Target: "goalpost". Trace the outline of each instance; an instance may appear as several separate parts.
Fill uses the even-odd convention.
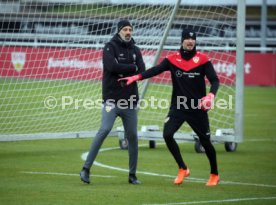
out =
[[[221,82],[221,86],[215,100],[227,102],[225,109],[216,108],[209,112],[212,135],[219,136],[224,140],[234,143],[242,142],[242,127],[238,127],[239,135],[235,133],[237,122],[242,123],[241,115],[235,111],[237,105],[236,96],[241,96],[236,94],[236,35],[237,15],[237,5],[197,4],[184,1],[158,1],[154,3],[147,1],[100,0],[95,1],[37,0],[15,0],[0,3],[6,9],[0,13],[2,21],[0,33],[1,52],[0,59],[0,84],[1,88],[0,97],[1,101],[0,116],[0,141],[9,140],[59,138],[86,137],[94,136],[100,125],[101,115],[101,107],[102,49],[104,45],[116,32],[117,22],[121,19],[129,19],[134,26],[133,38],[142,50],[147,69],[159,62],[167,55],[178,50],[180,46],[181,32],[184,27],[192,28],[197,31],[197,49],[207,54],[213,63]],[[143,101],[138,117],[140,130],[143,125],[157,125],[161,129],[168,110],[171,94],[170,74],[166,72],[147,81],[139,82],[139,88]],[[187,125],[181,127],[180,133],[191,133]],[[145,103],[151,103],[152,97],[159,100],[146,108]],[[115,123],[114,128],[121,126],[121,122],[119,118]],[[229,135],[224,138],[224,134]]]

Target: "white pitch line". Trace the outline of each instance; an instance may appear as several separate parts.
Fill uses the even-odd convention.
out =
[[[276,188],[276,185],[261,184],[248,183],[240,182],[225,181],[219,182],[222,184],[229,184],[238,185],[253,186],[263,187]]]
[[[249,183],[238,182],[226,181],[221,181],[220,184],[228,184],[239,185],[252,186],[265,187],[276,188],[276,185],[259,184]],[[115,170],[124,172],[128,172],[130,170],[117,167],[107,165],[100,163],[96,161],[95,160],[94,165],[105,168]],[[142,174],[146,175],[162,177],[175,178],[175,176],[164,174],[153,173],[151,172],[138,171],[136,172]],[[184,179],[191,182],[195,182],[204,183],[208,180],[205,179],[197,178],[188,177]]]
[[[272,138],[270,139],[250,139],[244,141],[246,142],[276,142],[276,140]]]
[[[79,174],[62,173],[52,172],[38,172],[24,171],[19,172],[25,174],[29,174],[44,175],[54,175],[69,176],[79,176]],[[116,177],[117,176],[103,175],[90,175],[94,177],[110,178]]]
[[[197,204],[201,204],[218,203],[223,203],[232,202],[247,201],[264,200],[272,200],[276,199],[276,197],[272,196],[273,197],[268,197],[252,198],[236,198],[232,199],[218,200],[201,201],[197,201],[183,202],[173,203],[157,204],[142,204],[145,205],[182,205]]]
[[[128,169],[118,168],[120,167],[115,167],[103,164],[95,161],[94,164],[94,165],[104,168],[120,171],[125,172],[129,172],[129,170]],[[137,172],[137,173],[146,175],[162,177],[175,178],[175,176],[164,174],[159,174],[150,172],[138,171]],[[189,177],[186,179],[185,177],[185,180],[190,181],[196,182],[200,182],[201,183],[206,181],[205,179],[193,178]]]
[[[265,187],[276,188],[276,185],[261,184],[247,183],[240,182],[226,181],[220,181],[220,184],[228,184],[239,185],[250,186]],[[109,169],[125,172],[127,172],[130,170],[117,167],[107,165],[94,161],[94,165]],[[153,173],[149,172],[138,171],[136,172],[142,174],[147,175],[163,177],[174,178],[175,176],[164,174]],[[187,180],[187,181],[204,183],[208,180],[205,179],[188,177]],[[112,147],[108,148],[104,148],[99,150],[99,152],[109,151],[111,150],[120,149],[120,147]],[[85,161],[88,154],[88,152],[86,152],[81,155],[81,159],[84,161]],[[139,147],[145,146],[149,146],[145,144],[142,145],[139,145]]]

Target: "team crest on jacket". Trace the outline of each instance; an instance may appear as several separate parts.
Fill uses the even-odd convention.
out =
[[[199,57],[197,56],[196,55],[193,59],[194,63],[198,63],[199,61]]]
[[[105,108],[106,112],[110,112],[112,108],[111,106],[106,106]]]

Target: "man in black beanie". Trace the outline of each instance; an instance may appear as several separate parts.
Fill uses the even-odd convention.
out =
[[[185,39],[189,39],[190,38],[194,40],[196,40],[196,33],[191,29],[185,29],[187,28],[183,29],[181,38],[181,42],[185,41],[183,40]]]
[[[120,78],[138,74],[145,71],[145,66],[140,49],[135,44],[135,42],[132,37],[133,28],[128,20],[121,20],[118,24],[118,28],[117,32],[109,42],[105,46],[103,50],[103,73],[102,88],[103,104],[101,126],[94,139],[86,160],[80,173],[81,180],[86,183],[90,183],[89,173],[92,165],[104,140],[111,130],[114,124],[115,120],[118,116],[122,119],[126,138],[128,143],[129,165],[129,171],[128,182],[131,184],[140,184],[140,181],[137,179],[136,174],[138,154],[137,120],[137,109],[136,109],[139,99],[137,83],[135,83],[130,86],[125,86],[125,82],[119,82],[118,79]]]
[[[166,57],[159,65],[155,66],[140,74],[120,79],[121,80],[126,81],[127,86],[136,81],[153,77],[165,71],[170,71],[172,80],[173,88],[170,109],[164,124],[163,137],[168,148],[175,160],[179,168],[177,176],[174,181],[174,184],[179,185],[184,181],[184,178],[189,176],[190,172],[187,166],[184,162],[178,145],[173,137],[174,135],[184,122],[187,122],[197,135],[201,144],[204,148],[206,154],[210,164],[210,174],[209,179],[206,184],[206,186],[216,186],[220,179],[218,172],[215,147],[212,144],[210,138],[210,130],[207,110],[211,110],[215,96],[219,87],[219,80],[212,64],[208,57],[204,54],[196,50],[196,33],[190,29],[184,29],[181,38],[181,47],[179,51]],[[206,88],[205,77],[207,78],[211,85],[209,92],[206,96]]]
[[[132,39],[133,26],[132,26],[128,20],[122,20],[118,22],[118,24],[117,28],[118,28],[117,32],[119,36],[123,42],[127,42],[126,43],[131,41]]]
[[[118,28],[117,33],[119,33],[123,27],[129,26],[129,27],[133,28],[133,27],[129,21],[127,20],[122,20],[120,21],[119,21],[117,26]]]
[[[183,59],[188,60],[192,58],[196,53],[196,34],[193,30],[189,29],[183,29],[181,39],[181,45],[182,43],[180,50],[182,58],[185,58]]]

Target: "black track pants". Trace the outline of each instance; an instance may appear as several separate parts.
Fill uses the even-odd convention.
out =
[[[217,162],[216,157],[216,152],[210,140],[210,133],[208,116],[207,112],[200,110],[192,111],[170,110],[170,111],[164,125],[163,137],[169,150],[178,164],[179,168],[185,168],[187,167],[183,159],[178,145],[173,137],[175,132],[179,129],[184,122],[187,122],[194,132],[198,135],[200,142],[204,148],[210,164],[212,174],[218,174]]]

